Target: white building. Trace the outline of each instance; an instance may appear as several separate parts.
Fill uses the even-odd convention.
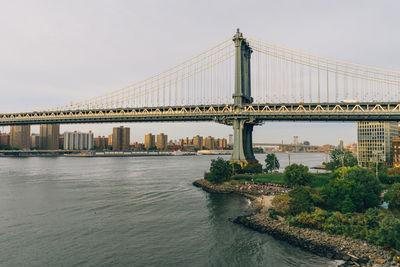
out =
[[[92,150],[93,148],[93,134],[90,130],[89,133],[84,133],[75,131],[73,132],[65,132],[64,135],[64,149],[67,150]]]

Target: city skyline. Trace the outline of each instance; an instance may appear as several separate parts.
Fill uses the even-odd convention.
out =
[[[171,134],[165,130],[159,128],[156,130],[143,131],[143,133],[136,132],[135,126],[136,124],[131,123],[123,124],[108,124],[113,126],[109,128],[104,128],[102,132],[98,132],[94,131],[90,124],[86,125],[85,129],[68,127],[68,128],[64,130],[64,125],[60,125],[60,135],[62,135],[66,132],[92,132],[94,137],[107,137],[113,134],[113,128],[120,127],[127,127],[131,129],[130,134],[130,142],[132,143],[136,142],[145,144],[145,135],[150,133],[156,136],[162,133],[168,135],[168,141],[177,141],[180,139],[190,137],[192,138],[198,135],[204,137],[211,136],[217,138],[224,138],[228,140],[231,133],[224,135],[220,133],[215,135],[209,134],[205,130],[205,134],[201,134],[202,131],[198,132],[192,131],[187,131],[192,134],[187,134],[183,133],[179,135],[178,134],[171,136]],[[293,143],[294,136],[298,137],[300,143],[307,141],[314,145],[321,146],[329,144],[330,145],[337,145],[340,139],[343,141],[344,145],[348,145],[358,141],[356,136],[354,140],[345,137],[332,138],[332,142],[326,142],[318,143],[313,141],[309,136],[297,134],[297,132],[291,132],[285,135],[286,138],[281,138],[269,139],[265,137],[259,136],[253,139],[253,143],[282,143],[289,144]],[[33,135],[39,134],[40,125],[32,125],[30,130],[30,134]],[[0,127],[0,133],[10,133],[6,129],[10,127]],[[307,133],[307,131],[298,131],[300,132]],[[327,140],[323,138],[319,140]],[[357,135],[357,132],[354,134]]]
[[[267,122],[262,126],[255,127],[253,134],[253,143],[259,143],[264,142],[279,143],[283,141],[288,144],[293,140],[293,136],[299,136],[300,139],[309,141],[315,145],[336,144],[341,138],[346,145],[357,141],[357,123],[342,123],[340,126],[341,130],[337,136],[328,134],[333,130],[326,128],[326,124],[338,124],[329,122],[322,123],[310,122]],[[188,136],[194,136],[198,135],[205,136],[227,137],[232,133],[232,129],[227,126],[215,123],[200,122],[194,123],[182,123],[118,123],[102,124],[102,127],[97,127],[93,124],[79,125],[81,124],[71,125],[60,125],[60,133],[74,131],[79,131],[84,132],[93,131],[95,136],[107,136],[112,134],[112,128],[122,126],[131,128],[130,139],[139,142],[144,143],[144,136],[148,133],[156,134],[161,132],[168,134],[169,140],[173,140]],[[31,125],[31,133],[39,133],[40,125]],[[0,132],[9,132],[11,127],[0,127]],[[181,130],[179,132],[172,130],[177,127]],[[340,132],[344,133],[339,136]],[[140,127],[142,126],[150,126],[148,127]]]

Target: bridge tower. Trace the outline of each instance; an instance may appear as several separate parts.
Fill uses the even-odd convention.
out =
[[[252,50],[249,44],[243,36],[243,35],[237,28],[237,31],[233,38],[235,46],[235,91],[233,95],[235,110],[239,111],[243,109],[244,105],[253,103],[253,99],[251,95],[250,62]],[[242,167],[252,161],[256,161],[253,151],[252,142],[252,133],[255,121],[247,117],[245,118],[233,118],[228,122],[233,126],[234,138],[232,155],[231,159],[231,163],[239,163]]]

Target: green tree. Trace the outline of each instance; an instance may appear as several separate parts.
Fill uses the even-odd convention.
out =
[[[381,188],[379,182],[373,174],[367,170],[357,167],[352,167],[350,168],[345,168],[344,173],[340,170],[333,173],[332,177],[328,183],[322,187],[321,192],[326,208],[350,213],[354,205],[355,211],[362,212],[371,207],[375,207],[379,204]],[[353,205],[350,204],[351,201]]]
[[[357,165],[358,164],[357,160],[353,155],[351,152],[347,151],[336,150],[332,150],[330,153],[330,162],[325,163],[326,169],[331,170],[336,170],[337,168],[345,166],[346,167],[352,167]]]
[[[274,153],[270,153],[266,155],[265,163],[266,163],[265,171],[267,172],[271,172],[280,168],[280,164],[275,154]]]
[[[310,191],[311,191],[309,187],[303,186],[296,186],[294,189],[289,192],[290,202],[289,200],[290,212],[293,216],[302,212],[310,212],[312,211],[314,207],[312,197]]]
[[[249,161],[247,165],[243,167],[242,171],[244,172],[242,173],[251,173],[255,174],[263,172],[262,171],[262,165],[256,161]]]
[[[348,194],[347,196],[346,194],[346,196],[342,203],[341,211],[344,213],[351,213],[355,212],[355,210],[356,208],[351,199]]]
[[[220,157],[219,156],[216,160],[214,159],[211,161],[210,172],[205,174],[205,179],[211,182],[217,183],[221,183],[230,179],[232,174],[232,167],[229,162],[230,161],[226,161]]]
[[[385,198],[386,199],[389,201],[389,208],[390,210],[400,212],[400,183],[396,183],[394,184],[393,184],[390,190],[386,193]],[[386,197],[387,194],[387,199]]]
[[[291,164],[285,168],[284,175],[284,182],[290,186],[304,185],[308,185],[311,181],[312,179],[312,175],[309,171],[308,167],[301,164]]]

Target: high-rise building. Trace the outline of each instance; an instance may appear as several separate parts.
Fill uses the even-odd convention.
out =
[[[293,145],[298,145],[299,143],[299,137],[298,136],[294,136],[293,139]]]
[[[213,150],[215,147],[215,139],[213,137],[209,136],[205,138],[205,148],[209,150]]]
[[[40,147],[40,135],[38,134],[31,134],[30,139],[31,139],[30,142],[30,148],[33,149],[39,149]]]
[[[345,150],[350,152],[354,154],[355,156],[357,153],[357,143],[354,142],[344,147]]]
[[[64,149],[64,136],[65,135],[61,134],[59,136],[59,149]]]
[[[394,167],[400,167],[400,138],[394,138],[393,137],[392,142],[393,164]]]
[[[339,139],[338,144],[338,145],[337,149],[341,151],[345,150],[344,149],[344,144],[342,139]]]
[[[392,139],[398,137],[399,135],[397,122],[374,122],[364,121],[357,123],[358,131],[358,161],[359,165],[363,166],[367,166],[371,162],[385,162],[391,165],[392,161]]]
[[[107,149],[108,145],[108,138],[104,136],[99,136],[94,138],[94,148],[97,149]]]
[[[165,150],[167,149],[168,139],[168,135],[163,134],[165,133],[160,133],[157,137],[156,146],[158,150]]]
[[[193,144],[192,143],[192,140],[188,137],[186,137],[184,143],[184,144],[189,145]]]
[[[194,148],[198,150],[202,150],[203,148],[203,137],[198,135],[193,137],[193,142]]]
[[[93,148],[93,134],[90,130],[89,133],[84,133],[75,131],[73,132],[65,132],[64,135],[64,149],[67,150],[92,150]]]
[[[40,124],[39,144],[39,148],[45,150],[58,150],[59,148],[59,137],[60,125],[58,124],[42,124],[41,126]]]
[[[112,148],[112,134],[111,134],[109,135],[108,136],[108,148]]]
[[[183,147],[185,143],[185,140],[183,139],[179,139],[178,144],[180,147]]]
[[[150,133],[146,135],[145,136],[145,145],[144,145],[146,150],[151,150],[155,148],[155,136]]]
[[[228,139],[228,144],[229,146],[233,146],[233,135],[231,134],[229,134]]]
[[[30,147],[30,125],[16,125],[10,127],[10,146],[14,148],[23,149],[29,149]]]
[[[9,146],[10,144],[10,134],[6,133],[0,133],[0,145],[5,146]]]
[[[129,128],[121,126],[119,127],[117,127],[113,128],[112,145],[112,149],[116,151],[125,151],[130,149],[130,128]]]
[[[220,141],[220,147],[223,149],[227,147],[227,142],[226,138],[222,138]]]

